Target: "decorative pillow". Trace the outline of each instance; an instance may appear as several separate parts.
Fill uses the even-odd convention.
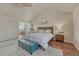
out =
[[[44,32],[51,33],[51,30],[47,30]]]

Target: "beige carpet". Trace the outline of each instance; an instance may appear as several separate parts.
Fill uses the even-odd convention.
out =
[[[0,56],[63,56],[63,51],[62,50],[51,47],[47,47],[49,48],[45,51],[44,50],[40,48],[33,53],[33,55],[29,55],[31,54],[29,53],[20,47],[18,47],[17,40],[13,40],[9,41],[0,43]]]

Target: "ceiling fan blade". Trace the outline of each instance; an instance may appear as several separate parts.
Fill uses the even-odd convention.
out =
[[[24,6],[28,7],[32,7],[32,3],[23,3]]]
[[[32,3],[16,3],[16,6],[21,7],[32,7]]]

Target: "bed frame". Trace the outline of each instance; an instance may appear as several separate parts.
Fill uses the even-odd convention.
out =
[[[54,34],[53,31],[53,27],[38,27],[38,30],[42,30],[47,31],[45,30],[50,30],[52,34]]]

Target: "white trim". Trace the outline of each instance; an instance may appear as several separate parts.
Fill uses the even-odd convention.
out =
[[[73,42],[73,41],[64,40],[64,42],[74,43]]]
[[[78,51],[79,51],[79,48],[77,44],[73,41],[65,41],[63,42],[68,42],[73,44]]]
[[[76,43],[73,42],[73,45],[77,48],[75,49],[79,50],[79,48],[76,44]]]

